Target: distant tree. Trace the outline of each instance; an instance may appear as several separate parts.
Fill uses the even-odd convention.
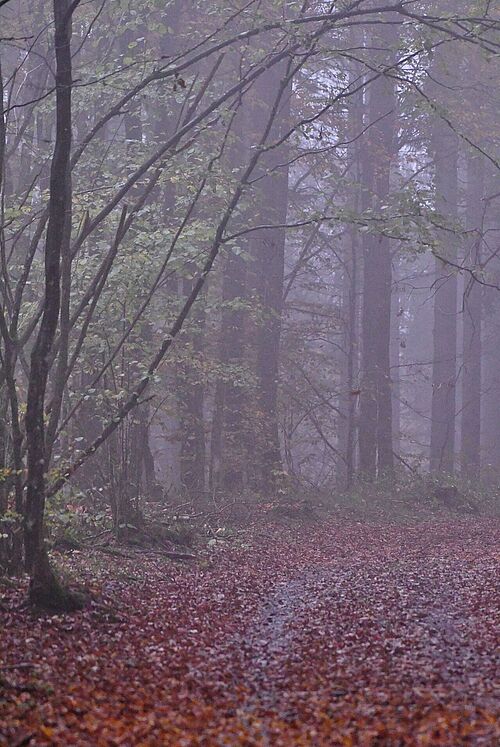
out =
[[[391,244],[387,236],[370,227],[363,237],[363,282],[361,382],[359,440],[361,473],[367,479],[374,479],[376,475],[391,475],[393,468],[392,422],[392,404],[390,360],[392,272]],[[397,140],[397,104],[395,90],[395,78],[391,74],[391,66],[395,63],[398,38],[396,25],[387,24],[372,32],[367,45],[379,51],[375,54],[375,69],[389,69],[388,74],[380,76],[368,86],[367,95],[368,101],[366,123],[368,127],[365,146],[362,153],[363,207],[369,221],[382,213],[389,199],[391,171],[396,156]]]
[[[433,118],[431,144],[434,167],[435,206],[441,228],[437,231],[438,243],[433,286],[434,303],[433,356],[431,425],[430,460],[431,473],[453,474],[455,465],[457,362],[457,322],[458,308],[457,303],[458,287],[457,283],[458,241],[457,227],[458,215],[458,174],[459,140],[457,135],[437,110]],[[453,76],[450,70],[456,57],[442,46],[436,53],[432,68],[433,80],[437,81],[434,85],[434,100],[449,101],[443,87],[452,85]]]

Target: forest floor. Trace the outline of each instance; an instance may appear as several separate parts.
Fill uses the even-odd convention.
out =
[[[218,542],[197,561],[178,565],[157,556],[129,560],[75,552],[64,559],[65,570],[85,580],[95,599],[85,611],[66,616],[37,616],[17,607],[24,591],[18,584],[6,590],[0,613],[0,744],[16,747],[23,745],[157,746],[317,745],[388,746],[405,745],[496,745],[500,743],[498,650],[500,578],[498,560],[500,526],[492,519],[447,518],[425,523],[369,523],[343,519],[293,526],[271,523],[247,530],[233,543]]]

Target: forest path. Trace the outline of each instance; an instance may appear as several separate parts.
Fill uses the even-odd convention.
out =
[[[242,549],[222,545],[205,561],[188,568],[151,560],[102,568],[100,573],[77,553],[68,563],[98,586],[101,601],[83,613],[64,617],[33,617],[18,609],[3,615],[0,655],[8,668],[25,661],[30,667],[5,671],[13,686],[0,693],[0,745],[39,745],[217,747],[318,746],[497,745],[500,739],[498,724],[499,542],[499,525],[487,519],[409,525],[369,524],[334,520],[305,527],[264,526],[247,535]],[[103,598],[113,611],[102,609]]]
[[[494,713],[500,701],[500,660],[494,637],[499,634],[499,607],[481,603],[488,592],[472,564],[446,558],[425,557],[421,559],[363,563],[346,567],[334,563],[307,571],[290,581],[280,583],[268,599],[261,613],[241,643],[246,664],[243,668],[249,695],[243,709],[262,719],[262,744],[274,745],[273,732],[266,723],[276,717],[292,725],[320,723],[324,717],[342,722],[355,734],[358,720],[381,713],[376,738],[396,741],[398,711],[406,711],[405,718],[421,724],[422,744],[426,744],[430,724],[434,726],[431,744],[460,744],[448,734],[448,719],[469,721],[467,729],[480,711]],[[479,731],[469,739],[471,744],[497,744],[491,733],[482,735]],[[418,733],[407,737],[409,744],[418,743]],[[386,721],[389,712],[395,720]]]

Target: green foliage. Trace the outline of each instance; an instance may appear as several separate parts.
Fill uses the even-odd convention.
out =
[[[90,505],[88,497],[84,493],[61,491],[47,500],[46,509],[46,532],[50,543],[72,543],[79,544],[83,537],[110,528],[111,522],[109,510],[102,510]]]

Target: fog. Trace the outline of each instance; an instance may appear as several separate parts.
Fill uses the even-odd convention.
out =
[[[500,483],[500,9],[488,0],[25,0],[0,1],[0,591],[6,585],[6,629],[24,631],[32,614],[35,648],[18,657],[9,635],[0,651],[0,710],[5,688],[6,744],[496,744],[490,637],[495,629],[493,548],[497,539]],[[84,708],[96,730],[73,726],[51,698],[43,705],[38,685],[23,680],[24,664],[33,665],[49,613],[77,613],[78,641],[92,613],[127,619],[125,638],[137,627],[128,612],[156,620],[151,589],[169,614],[196,621],[205,597],[207,629],[226,641],[238,629],[248,645],[227,693],[199,694],[199,681],[218,682],[210,667],[225,671],[229,647],[210,656],[197,639],[200,675],[188,697],[186,723],[168,721],[184,708],[170,704],[167,727],[151,705],[116,726],[90,700]],[[374,630],[402,625],[401,647],[411,652],[406,664],[398,660],[398,644],[387,644],[395,669],[353,691],[351,679],[364,682],[359,666],[364,644],[373,652],[372,677],[385,666],[377,658]],[[36,687],[24,742],[18,705],[6,697]],[[313,658],[323,646],[315,630],[337,642],[335,664]],[[353,650],[343,626],[346,614],[355,628],[371,618],[371,638],[357,633]],[[94,645],[114,657],[98,623],[89,623]],[[195,667],[187,641],[177,641],[180,668]],[[161,698],[188,687],[186,675],[169,684]],[[484,588],[482,624],[475,618],[477,588]],[[285,663],[289,650],[308,665],[306,672]],[[296,619],[305,619],[311,648],[299,636]],[[422,609],[422,655],[414,647],[420,633],[414,627]],[[469,653],[475,625],[484,646]],[[255,586],[260,608],[241,589]],[[137,691],[157,703],[142,679]],[[384,599],[379,611],[359,600]],[[424,689],[442,688],[441,704]],[[22,679],[2,680],[3,668]],[[285,691],[277,672],[288,671]],[[131,708],[132,694],[119,696]]]

